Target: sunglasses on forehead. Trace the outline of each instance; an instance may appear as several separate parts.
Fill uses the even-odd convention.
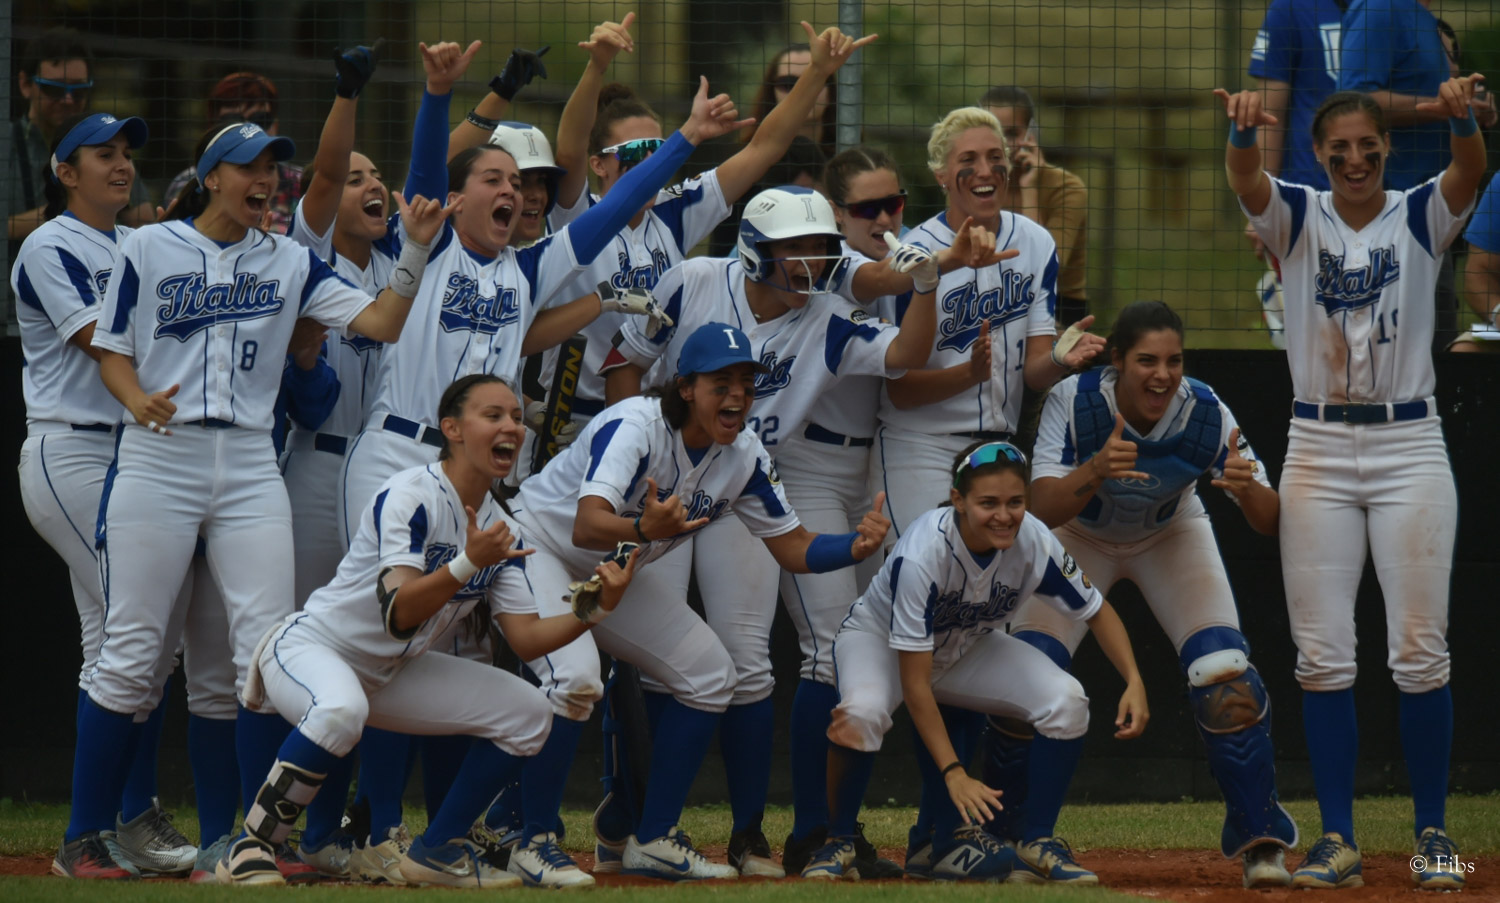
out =
[[[603,148],[600,152],[601,156],[612,154],[616,156],[622,167],[628,168],[641,162],[665,144],[665,139],[659,138],[642,138],[628,141],[615,145]]]
[[[847,204],[838,205],[856,218],[872,220],[876,219],[880,214],[899,215],[905,207],[906,193],[904,189],[896,194],[874,199]]]
[[[1026,457],[1017,447],[1006,442],[992,442],[979,447],[970,453],[954,472],[954,488],[958,488],[959,477],[965,469],[976,468],[1003,460],[1024,467],[1028,464]]]
[[[32,77],[32,82],[37,85],[45,96],[52,100],[61,100],[67,97],[73,97],[80,101],[87,97],[93,86],[92,80],[81,82],[68,82],[40,77]]]

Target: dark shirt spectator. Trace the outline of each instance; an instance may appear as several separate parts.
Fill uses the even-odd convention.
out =
[[[1321,102],[1338,89],[1341,20],[1348,0],[1273,0],[1258,32],[1250,55],[1249,74],[1260,81],[1266,110],[1279,119],[1281,125],[1260,130],[1266,171],[1284,180],[1328,190],[1328,177],[1312,151],[1311,120]]]

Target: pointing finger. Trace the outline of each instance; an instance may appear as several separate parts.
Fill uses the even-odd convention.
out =
[[[683,532],[689,532],[705,526],[710,522],[710,518],[706,517],[702,517],[691,521],[685,522],[683,526]]]

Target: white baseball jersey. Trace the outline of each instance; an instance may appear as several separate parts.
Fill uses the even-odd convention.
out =
[[[960,536],[955,509],[946,506],[925,513],[910,524],[863,595],[853,604],[845,624],[853,629],[889,637],[889,646],[899,651],[932,651],[934,675],[952,665],[975,638],[1004,627],[1021,603],[1035,595],[1073,619],[1086,620],[1098,612],[1104,600],[1045,525],[1027,512],[1010,549],[994,551],[988,558],[971,553]]]
[[[1196,516],[1204,510],[1197,492],[1198,477],[1207,472],[1214,480],[1222,477],[1231,434],[1238,424],[1228,407],[1210,392],[1205,397],[1186,378],[1179,385],[1163,417],[1145,436],[1138,434],[1127,424],[1122,438],[1138,445],[1137,469],[1147,474],[1146,480],[1107,480],[1078,520],[1078,526],[1108,542],[1127,543],[1140,540],[1177,519]],[[1079,454],[1081,432],[1104,430],[1104,436],[1089,435],[1089,447],[1100,447],[1113,425],[1118,406],[1115,393],[1119,373],[1112,367],[1101,368],[1095,393],[1098,414],[1080,427],[1076,401],[1083,375],[1073,375],[1053,386],[1042,411],[1032,462],[1032,479],[1065,477],[1090,459],[1093,453]],[[1244,436],[1240,435],[1238,454],[1252,463],[1255,480],[1270,489],[1269,477]],[[1217,428],[1211,437],[1195,434],[1211,420],[1196,408],[1209,402],[1209,396],[1218,403]],[[1211,461],[1206,469],[1194,462]],[[1238,505],[1233,493],[1224,493]],[[1131,516],[1137,510],[1146,517]]]
[[[1021,256],[981,269],[959,268],[942,276],[936,291],[937,325],[934,348],[925,369],[941,369],[968,362],[983,320],[990,323],[992,374],[986,382],[941,401],[906,410],[896,408],[883,391],[880,412],[881,422],[916,432],[943,433],[1016,430],[1022,402],[1026,340],[1034,336],[1054,337],[1058,261],[1054,241],[1045,228],[1025,217],[1002,210],[996,237],[998,250],[1018,248]],[[912,230],[904,240],[936,253],[952,244],[955,236],[943,213]]]
[[[688,521],[708,516],[712,521],[732,512],[757,538],[780,536],[799,526],[767,451],[752,431],[742,430],[732,445],[712,445],[699,454],[684,447],[679,431],[672,429],[662,415],[660,398],[634,397],[607,408],[583,427],[577,439],[537,474],[524,481],[513,505],[517,519],[529,528],[528,537],[563,560],[577,573],[590,573],[602,557],[601,551],[575,548],[571,538],[579,498],[593,496],[606,500],[619,515],[634,518],[644,509],[648,477],[656,481],[661,500],[676,493],[686,508]],[[649,542],[641,551],[640,564],[659,559],[693,534]]]
[[[466,546],[468,520],[465,505],[438,463],[403,470],[387,481],[361,515],[357,533],[331,584],[312,593],[300,617],[349,662],[370,674],[391,673],[405,661],[422,654],[481,602],[487,604],[492,613],[526,613],[538,611],[525,570],[525,558],[514,558],[480,569],[439,611],[411,631],[388,631],[377,593],[377,576],[388,567],[413,567],[426,575],[446,566]],[[526,548],[517,525],[506,517],[499,504],[487,494],[475,515],[478,528],[486,529],[499,519],[508,522],[517,548]]]
[[[351,437],[360,432],[378,388],[379,364],[383,343],[347,332],[341,335],[330,335],[326,345],[326,360],[339,379],[340,391],[334,409],[319,428],[319,432]],[[363,269],[347,258],[339,256],[333,246],[334,223],[321,235],[314,234],[307,223],[300,200],[294,211],[289,237],[316,253],[343,279],[375,296],[387,286],[400,250],[394,236],[400,222],[399,214],[390,217],[386,236],[372,244],[369,264]]]
[[[172,424],[217,419],[255,430],[270,430],[288,345],[296,319],[307,317],[341,331],[374,299],[336,275],[317,255],[291,241],[254,230],[228,248],[196,231],[189,219],[142,227],[121,243],[114,276],[110,280],[93,342],[96,347],[133,357],[141,387],[151,393],[179,384]]]
[[[697,177],[661,191],[637,228],[626,227],[556,299],[561,304],[598,291],[599,283],[608,282],[619,293],[631,288],[653,289],[664,272],[684,259],[687,252],[705,238],[730,212],[714,169]],[[587,341],[575,398],[604,404],[604,378],[599,374],[614,336],[632,316],[621,313],[603,313],[579,332]],[[543,386],[550,391],[559,351],[550,348],[544,355],[540,377]],[[598,196],[585,194],[589,207],[601,200]]]
[[[755,398],[746,425],[773,454],[778,441],[800,429],[815,399],[842,377],[864,375],[897,378],[906,372],[885,367],[885,352],[900,332],[894,325],[882,323],[845,298],[828,294],[813,294],[805,306],[764,323],[757,322],[745,294],[746,269],[738,258],[698,258],[682,262],[663,275],[655,292],[675,324],[647,339],[642,318],[630,318],[621,330],[617,349],[622,359],[648,370],[660,358],[670,373],[674,372],[682,344],[699,326],[716,321],[737,326],[750,338],[755,358],[772,372],[757,375]]]
[[[1454,217],[1439,188],[1441,174],[1406,192],[1387,191],[1384,211],[1362,230],[1354,231],[1335,213],[1331,192],[1272,179],[1271,201],[1261,215],[1249,217],[1261,238],[1281,261],[1287,352],[1296,399],[1311,403],[1395,403],[1424,399],[1433,393],[1435,381],[1430,348],[1434,329],[1434,292],[1442,255],[1459,234],[1474,204]]]
[[[68,340],[98,318],[119,243],[134,230],[119,225],[111,232],[100,232],[66,212],[40,226],[22,244],[11,274],[11,287],[19,303],[16,308],[23,351],[22,386],[29,424],[41,421],[81,424],[113,424],[120,420],[120,404],[102,384],[97,363]]]

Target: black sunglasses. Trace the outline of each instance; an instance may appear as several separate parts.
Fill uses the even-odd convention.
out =
[[[789,93],[793,90],[800,77],[793,75],[783,75],[771,80],[770,84],[774,89]]]
[[[848,204],[838,204],[852,216],[862,219],[874,220],[882,213],[893,215],[899,215],[905,207],[906,193],[903,188],[896,194],[880,198]]]
[[[45,96],[54,101],[63,99],[71,96],[81,103],[86,99],[94,84],[91,80],[83,82],[66,82],[40,77],[32,77],[32,82],[37,85]]]

